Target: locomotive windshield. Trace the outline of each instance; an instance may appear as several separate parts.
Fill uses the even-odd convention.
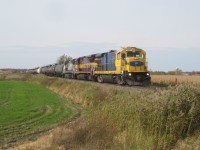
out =
[[[134,54],[134,57],[139,57],[140,56],[140,52],[139,51],[135,51],[137,52],[134,52],[133,56]]]
[[[130,52],[127,52],[127,57],[133,57],[134,55],[132,51],[128,51]]]
[[[134,52],[130,51],[128,52],[127,53],[127,57],[140,57],[140,52],[138,51]]]

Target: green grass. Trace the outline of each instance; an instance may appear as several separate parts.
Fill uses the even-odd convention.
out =
[[[70,103],[60,97],[46,88],[36,84],[32,83],[25,82],[19,81],[0,81],[0,145],[11,143],[17,141],[22,138],[37,132],[48,129],[50,125],[54,125],[71,117],[75,113],[70,108]]]

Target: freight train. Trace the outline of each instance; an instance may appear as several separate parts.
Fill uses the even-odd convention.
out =
[[[134,85],[143,85],[150,84],[151,80],[150,73],[148,72],[148,68],[146,56],[146,52],[144,50],[134,47],[126,47],[118,51],[112,50],[108,52],[89,55],[90,56],[85,56],[74,59],[67,64],[53,64],[29,70],[28,72],[46,74],[44,75],[62,77],[72,79],[79,79],[99,82],[100,83],[106,82],[115,83],[122,85],[126,84],[131,86]]]

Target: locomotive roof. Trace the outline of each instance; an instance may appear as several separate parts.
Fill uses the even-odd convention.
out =
[[[111,51],[100,53],[92,54],[87,56],[83,56],[73,59],[74,60],[80,59],[83,58],[90,58],[94,57],[95,58],[100,57],[104,54],[108,53],[117,52],[117,50],[109,50]]]
[[[141,51],[146,52],[144,50],[136,47],[122,47],[122,49],[118,52],[127,51],[134,51],[132,50],[137,51]]]

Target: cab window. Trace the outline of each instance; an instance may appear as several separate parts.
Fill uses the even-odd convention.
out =
[[[137,51],[133,53],[134,57],[139,57],[140,56],[140,52],[137,52]]]
[[[123,58],[121,59],[125,59],[126,56],[125,53],[122,53],[121,57]]]
[[[134,55],[132,51],[128,52],[127,53],[127,57],[133,57]]]

